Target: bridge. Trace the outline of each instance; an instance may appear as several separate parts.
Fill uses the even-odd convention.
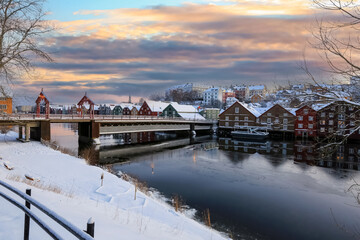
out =
[[[50,115],[23,114],[13,114],[0,117],[0,126],[19,126],[19,139],[25,141],[29,141],[29,139],[51,141],[51,123],[77,123],[79,137],[96,140],[102,135],[142,132],[156,132],[179,131],[211,131],[215,122],[204,120],[187,120],[180,118],[174,118],[154,116],[134,115],[85,115],[81,116],[68,114],[64,115],[48,114]],[[25,138],[23,138],[23,128],[25,128]]]

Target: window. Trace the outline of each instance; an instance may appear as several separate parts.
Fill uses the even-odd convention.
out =
[[[244,117],[244,121],[248,121],[248,117]]]
[[[338,116],[338,120],[345,120],[345,116],[343,114],[339,114]]]
[[[321,112],[321,117],[325,117],[326,115],[326,113],[325,112]]]
[[[279,118],[277,116],[275,119],[275,123],[279,123]]]
[[[355,126],[355,122],[354,121],[350,121],[350,126]]]
[[[298,120],[301,121],[303,121],[303,116],[298,116]]]
[[[353,111],[354,109],[354,107],[352,106],[350,106],[348,107],[349,111]]]
[[[248,126],[248,123],[246,122],[245,121],[244,126]]]
[[[308,128],[311,129],[313,129],[313,124],[308,124]]]
[[[239,113],[239,107],[236,107],[235,109],[235,113]]]
[[[0,110],[6,110],[7,109],[7,105],[0,105]]]
[[[284,124],[283,126],[283,130],[288,130],[288,125]]]
[[[225,119],[227,121],[229,121],[229,116],[226,116]]]
[[[225,126],[228,127],[229,126],[229,122],[225,122]]]
[[[308,113],[308,109],[304,109],[303,113],[304,111],[304,115],[307,115]]]
[[[286,117],[288,116],[288,113],[284,113],[283,116]]]
[[[268,111],[267,116],[271,116],[271,112],[269,112]]]
[[[334,121],[333,120],[329,120],[329,125],[333,125],[334,123]]]
[[[333,131],[333,128],[329,128],[328,131],[329,133],[333,133],[334,129]]]
[[[313,121],[313,116],[308,116],[308,120],[311,121]]]
[[[334,117],[334,113],[329,113],[329,118],[333,118]]]
[[[303,128],[303,124],[298,124],[298,128]]]
[[[320,132],[324,133],[325,132],[325,128],[323,127],[321,127],[320,130]]]
[[[286,118],[283,119],[283,124],[287,124],[288,123],[288,119]]]
[[[320,123],[321,125],[325,125],[326,123],[326,121],[325,120],[321,120]]]
[[[354,154],[354,149],[353,148],[349,148],[349,154]]]
[[[272,123],[271,118],[267,118],[267,123],[271,123],[271,121]]]
[[[239,123],[237,122],[235,122],[234,126],[237,127],[239,126]]]
[[[235,118],[235,121],[239,121],[239,117],[237,115]]]

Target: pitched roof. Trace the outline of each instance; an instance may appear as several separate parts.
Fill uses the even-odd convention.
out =
[[[190,120],[205,120],[205,118],[198,113],[186,113],[180,112],[179,114],[183,119]]]
[[[153,113],[154,112],[162,112],[169,104],[170,103],[166,103],[158,101],[145,101]]]
[[[182,113],[194,113],[198,111],[191,105],[183,105],[176,103],[178,102],[173,102],[171,103],[170,103],[179,114]]]

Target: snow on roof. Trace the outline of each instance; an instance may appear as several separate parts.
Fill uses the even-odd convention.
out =
[[[263,85],[257,85],[253,86],[249,86],[249,90],[262,90],[266,87]]]
[[[205,120],[205,118],[198,113],[187,113],[182,112],[178,113],[183,119],[190,120]]]
[[[117,105],[121,106],[121,108],[125,108],[126,107],[130,109],[133,109],[131,108],[135,105],[131,103],[121,103]]]
[[[146,101],[147,105],[148,105],[152,112],[162,112],[169,104],[170,103],[166,103],[158,101]]]
[[[237,90],[244,90],[248,87],[244,85],[245,86],[235,86],[234,89]]]
[[[298,108],[285,108],[285,109],[295,116],[296,116],[296,110],[298,110]]]
[[[331,102],[329,103],[316,103],[311,106],[313,110],[314,109],[316,111],[318,111],[332,104],[333,103],[335,102]]]
[[[171,104],[179,114],[182,113],[192,113],[197,112],[196,108],[195,108],[191,105],[183,105],[179,104],[176,102],[172,102]]]
[[[221,89],[218,87],[212,87],[214,88],[210,88],[204,91],[205,92],[218,91]]]
[[[259,117],[261,114],[253,107],[248,104],[240,102],[238,102],[238,103],[248,110],[248,111],[256,117]]]
[[[253,108],[261,115],[270,109],[270,107],[264,107],[266,108],[262,107],[263,108],[260,107],[256,107],[258,108]]]

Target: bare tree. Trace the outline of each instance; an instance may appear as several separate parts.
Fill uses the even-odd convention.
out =
[[[325,19],[317,20],[317,25],[313,34],[316,40],[316,41],[311,44],[317,49],[321,51],[325,61],[328,63],[333,73],[340,74],[347,77],[356,77],[360,76],[360,40],[359,36],[360,16],[360,10],[358,1],[350,0],[313,0],[313,3],[319,8],[327,13],[331,12],[332,14],[327,16]]]
[[[46,52],[41,49],[41,43],[38,37],[43,36],[53,30],[55,29],[45,21],[45,17],[46,13],[43,9],[44,0],[0,0],[0,76],[1,80],[0,85],[11,83],[12,79],[20,73],[29,73],[33,68],[33,62],[35,59],[39,59],[47,61],[52,61],[52,59]]]

